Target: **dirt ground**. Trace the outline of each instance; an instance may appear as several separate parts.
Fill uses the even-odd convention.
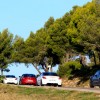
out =
[[[68,78],[63,78],[63,81],[62,86],[65,87],[89,87],[89,80],[82,82],[79,78],[75,78],[71,80],[67,79]]]

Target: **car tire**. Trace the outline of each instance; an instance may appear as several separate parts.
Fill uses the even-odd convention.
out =
[[[19,85],[22,85],[20,80]]]
[[[42,81],[41,79],[40,86],[43,86]]]
[[[58,85],[58,87],[62,87],[62,85]]]
[[[36,86],[39,86],[37,82]]]
[[[42,79],[40,85],[41,86],[45,86],[45,84],[42,84]]]
[[[91,82],[90,84],[90,88],[94,88],[94,86]]]

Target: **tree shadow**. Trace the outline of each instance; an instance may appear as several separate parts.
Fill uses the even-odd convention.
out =
[[[100,65],[96,65],[96,66],[89,67],[87,66],[80,68],[82,69],[78,69],[74,70],[76,69],[72,70],[72,77],[69,78],[69,80],[73,80],[75,78],[79,78],[79,82],[78,80],[77,85],[83,84],[84,83],[90,79],[90,76],[94,75],[94,73],[98,70],[100,70]]]

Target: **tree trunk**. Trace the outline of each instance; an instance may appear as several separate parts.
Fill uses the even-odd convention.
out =
[[[96,66],[96,58],[95,54],[93,55],[94,59],[94,63]]]
[[[51,66],[50,71],[51,73],[53,70]]]
[[[86,65],[86,57],[85,56],[80,54],[80,65],[81,63],[84,68]]]
[[[3,76],[3,69],[1,69],[1,76]]]
[[[37,65],[32,63],[35,68],[38,72],[40,75],[41,73],[40,71],[37,67]]]
[[[98,52],[98,53],[99,65],[100,63],[100,52]]]

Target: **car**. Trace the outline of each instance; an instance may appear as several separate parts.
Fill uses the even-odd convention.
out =
[[[58,73],[52,72],[42,72],[37,78],[37,85],[41,86],[50,85],[58,86],[62,86],[62,79],[56,74]]]
[[[90,84],[89,84],[91,88],[94,88],[94,86],[99,86],[100,88],[100,70],[97,70],[94,75],[93,74],[90,78]]]
[[[5,75],[3,79],[3,83],[6,84],[18,84],[18,79],[14,76],[16,75]]]
[[[19,85],[32,85],[36,86],[37,84],[37,82],[36,75],[32,74],[22,74],[24,75],[20,76],[19,83]]]

